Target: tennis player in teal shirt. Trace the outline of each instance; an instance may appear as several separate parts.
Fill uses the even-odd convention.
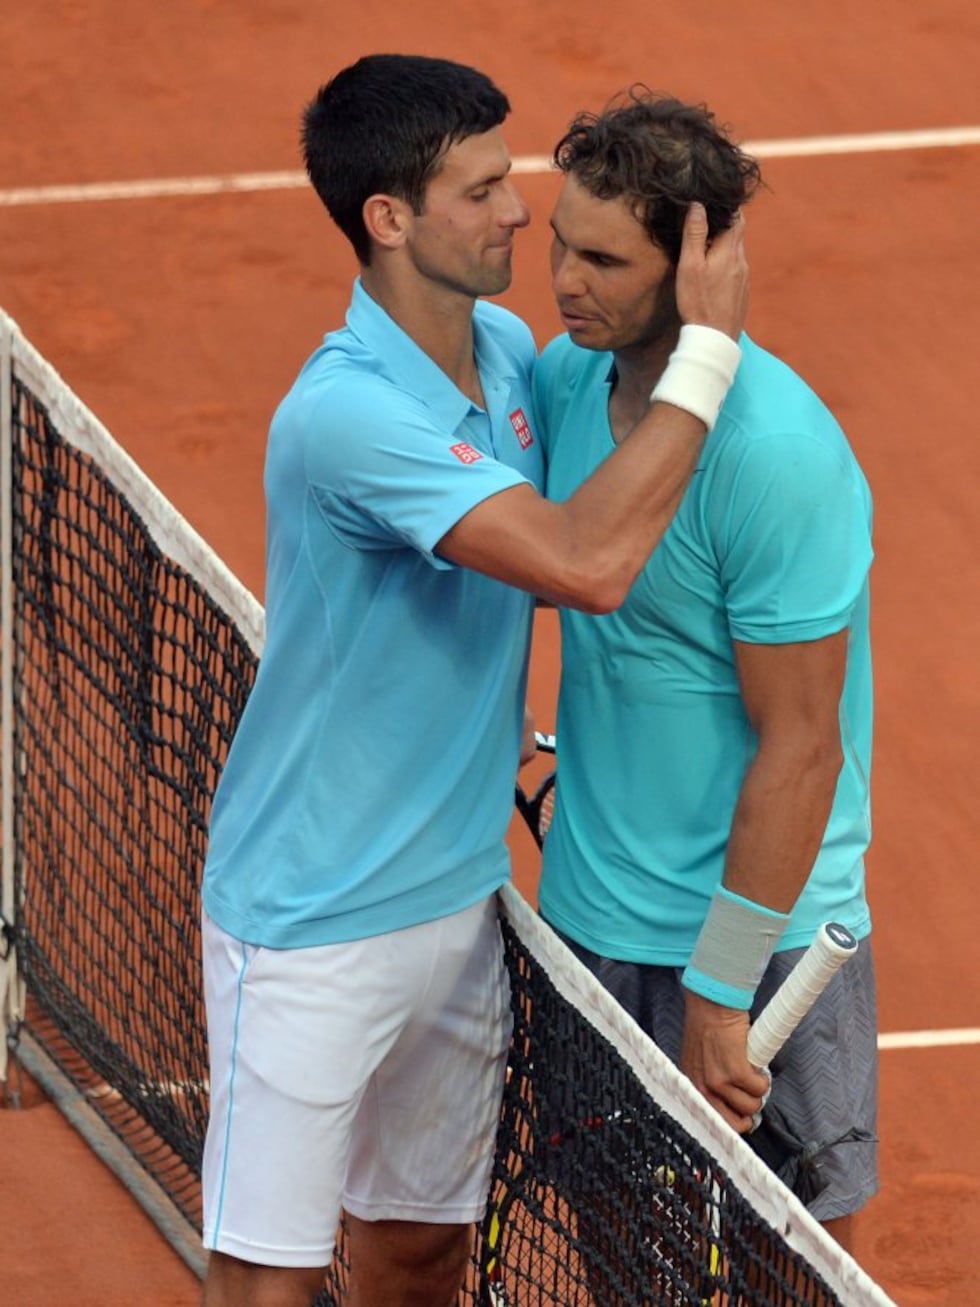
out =
[[[744,1055],[748,1022],[826,920],[843,922],[862,942],[857,961],[841,974],[774,1064],[773,1105],[806,1140],[843,1141],[820,1155],[822,1190],[809,1207],[845,1243],[851,1215],[876,1191],[876,1022],[863,856],[870,838],[872,691],[868,620],[872,509],[868,485],[837,422],[811,388],[780,360],[743,335],[739,370],[673,522],[618,610],[597,616],[563,607],[557,804],[545,845],[539,902],[542,913],[737,1130],[749,1131],[759,1074]],[[553,287],[567,333],[547,346],[535,372],[536,409],[547,448],[549,498],[564,502],[631,430],[677,341],[680,326],[673,297],[679,216],[692,199],[704,202],[715,230],[723,230],[758,183],[758,167],[729,141],[704,109],[639,93],[598,116],[579,119],[555,151],[564,180],[553,218]]]

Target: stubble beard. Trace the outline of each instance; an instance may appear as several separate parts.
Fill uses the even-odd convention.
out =
[[[669,344],[672,348],[678,336],[682,323],[676,301],[676,272],[672,269],[660,283],[651,314],[645,326],[637,338],[629,343],[627,349],[648,349]]]

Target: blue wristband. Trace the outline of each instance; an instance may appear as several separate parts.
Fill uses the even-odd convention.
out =
[[[751,1007],[756,991],[789,917],[734,893],[723,886],[717,886],[689,963],[681,978],[686,988],[724,1006],[745,1010]]]

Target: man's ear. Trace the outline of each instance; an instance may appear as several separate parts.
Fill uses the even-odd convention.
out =
[[[408,232],[412,215],[411,206],[404,201],[390,195],[380,193],[369,196],[362,207],[362,217],[368,235],[372,242],[384,248],[393,249],[400,247],[404,242]]]

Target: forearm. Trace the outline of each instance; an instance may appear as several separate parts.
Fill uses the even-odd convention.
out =
[[[716,895],[684,976],[687,992],[681,1068],[737,1131],[748,1130],[764,1085],[746,1057],[750,1005],[761,977],[816,858],[832,805],[837,773],[832,750],[800,754],[795,759],[773,750],[760,750],[743,784],[730,835],[724,875],[725,894]]]
[[[773,750],[760,750],[744,781],[731,830],[725,864],[723,887],[737,898],[716,898],[685,975],[685,1024],[680,1066],[682,1070],[737,1131],[749,1130],[765,1083],[745,1055],[750,1005],[761,977],[816,859],[833,802],[837,776],[833,750],[788,757]]]
[[[833,803],[841,762],[839,743],[831,739],[820,747],[776,748],[761,747],[746,775],[734,816],[725,858],[724,884],[732,893],[781,913],[789,913],[801,893],[819,852]]]
[[[808,736],[805,732],[787,737],[796,747],[787,747],[786,737],[777,735],[777,744],[762,745],[745,777],[730,834],[722,883],[715,891],[683,977],[687,988],[722,1006],[747,1010],[789,919],[789,915],[815,863],[832,806],[841,755],[834,736]]]
[[[627,437],[564,502],[546,501],[529,486],[514,487],[477,505],[438,543],[438,551],[458,564],[470,567],[527,590],[551,604],[600,613],[617,609],[671,522],[701,453],[707,429],[717,415],[737,367],[740,351],[732,338],[711,328],[689,327],[674,354],[682,353],[679,385],[671,381],[674,355],[662,379],[670,380],[669,401],[654,401]]]
[[[561,560],[560,574],[553,577],[553,589],[545,597],[556,603],[603,612],[617,608],[669,526],[700,457],[706,434],[705,424],[696,417],[671,405],[656,403],[627,437],[566,502],[553,505],[556,531],[561,542],[554,555]]]
[[[603,598],[603,607],[617,608],[670,524],[699,458],[706,432],[712,429],[737,369],[741,353],[735,341],[719,329],[688,325],[683,328],[674,351],[651,396],[652,405],[617,449],[561,508],[571,518],[571,532],[583,560],[590,566],[602,559],[600,570],[611,591]]]

